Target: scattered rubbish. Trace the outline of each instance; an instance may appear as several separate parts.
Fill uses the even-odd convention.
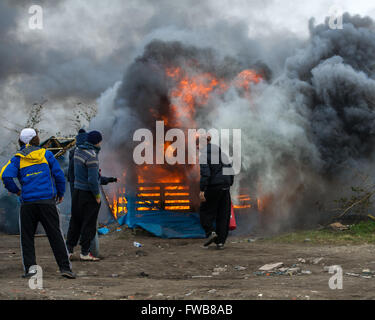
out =
[[[202,276],[198,275],[196,276],[192,276],[192,278],[212,278],[212,276]]]
[[[371,274],[371,270],[369,269],[365,269],[361,271],[363,272],[361,273],[367,273]]]
[[[311,242],[311,239],[307,238],[303,241],[306,242]]]
[[[220,272],[218,273],[222,272],[226,272],[227,270],[227,268],[225,267],[217,267],[213,269],[214,274],[215,273]]]
[[[289,268],[286,272],[287,274],[292,275],[298,274],[301,270],[300,268],[296,267],[294,268]]]
[[[364,269],[363,271],[362,269],[362,274],[358,273],[353,273],[349,272],[345,273],[345,275],[355,277],[360,277],[366,279],[368,279],[375,278],[375,272],[374,272],[369,269]]]
[[[297,261],[302,264],[312,264],[316,265],[320,263],[324,258],[323,257],[319,257],[317,258],[298,258]]]
[[[311,262],[315,265],[316,265],[320,263],[324,258],[320,257],[322,258],[316,258]]]
[[[213,276],[217,276],[220,275],[220,272],[213,272],[212,274]]]
[[[138,275],[141,277],[149,277],[149,274],[145,273],[146,272],[142,272]]]
[[[159,294],[155,295],[159,297],[164,296],[163,293],[158,293]]]
[[[258,297],[263,297],[263,294],[258,294]]]
[[[110,231],[107,227],[103,227],[98,229],[98,234],[100,235],[104,235],[109,233]]]
[[[337,223],[333,223],[329,225],[330,228],[335,231],[344,231],[349,229],[349,227],[344,225],[339,222],[335,222]]]
[[[111,276],[112,278],[116,278],[120,276],[117,274],[112,274]]]
[[[245,243],[243,242],[251,243],[256,242],[256,241],[261,239],[258,238],[247,238],[249,239],[244,239],[236,241],[232,241],[231,243],[233,244],[240,243]]]
[[[281,262],[277,262],[279,263],[267,264],[265,265],[258,269],[261,271],[269,271],[282,267],[284,264]]]
[[[189,296],[193,294],[195,291],[194,290],[190,292],[186,294],[185,295],[185,296]]]
[[[308,275],[312,274],[312,272],[308,270],[303,270],[295,264],[289,267],[286,266],[284,267],[283,263],[276,263],[274,264],[269,264],[262,267],[256,272],[254,272],[255,275],[260,276],[271,276],[286,275],[290,276],[299,275]]]
[[[147,253],[141,250],[138,250],[134,253],[138,256],[147,256]]]
[[[243,271],[247,269],[246,267],[239,266],[235,266],[234,269],[238,271]]]
[[[86,271],[79,271],[77,274],[77,276],[87,276],[88,274],[88,272]]]
[[[302,269],[301,274],[309,275],[313,273],[312,272],[308,270],[303,270]]]
[[[212,294],[217,292],[217,290],[215,289],[211,289],[213,290],[209,290],[208,293]]]
[[[142,247],[142,244],[138,242],[133,242],[134,247]]]

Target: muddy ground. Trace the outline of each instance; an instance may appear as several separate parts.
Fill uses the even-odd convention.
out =
[[[223,252],[213,249],[206,250],[201,247],[202,240],[169,240],[140,235],[125,234],[121,231],[100,238],[102,261],[97,263],[73,261],[73,267],[78,276],[76,280],[60,278],[47,238],[43,237],[36,238],[37,263],[43,267],[44,282],[42,291],[29,289],[27,280],[20,278],[23,272],[22,268],[18,236],[0,235],[0,299],[211,299],[294,299],[375,299],[375,277],[370,279],[345,275],[346,272],[360,273],[365,267],[375,271],[375,245],[350,246],[314,245],[308,243],[300,244],[282,244],[265,241],[248,242],[246,238],[229,238],[226,248]],[[302,269],[311,271],[312,275],[296,275],[260,276],[255,274],[262,265],[282,261],[287,267],[298,263],[297,258],[325,258],[318,264],[307,263],[299,265]],[[324,271],[324,265],[342,265],[344,272],[343,290],[331,290],[327,284],[331,275]],[[143,244],[142,248],[133,247],[133,240]],[[217,267],[221,268],[218,273],[212,274]]]

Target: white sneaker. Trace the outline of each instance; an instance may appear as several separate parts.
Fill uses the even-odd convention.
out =
[[[100,258],[94,257],[90,252],[89,254],[85,255],[80,254],[80,259],[83,261],[100,261]]]

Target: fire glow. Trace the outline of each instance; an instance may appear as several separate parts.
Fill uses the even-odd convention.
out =
[[[157,114],[151,105],[150,113],[156,120],[163,120],[166,127],[174,126],[182,129],[191,128],[196,128],[195,120],[198,109],[204,108],[213,96],[221,96],[232,87],[240,90],[246,99],[250,99],[251,85],[260,83],[264,78],[254,70],[248,69],[242,71],[231,80],[220,78],[209,72],[188,71],[179,66],[170,66],[165,68],[166,80],[169,86],[169,109],[168,114]],[[140,165],[136,166],[137,174],[137,189],[135,205],[135,211],[154,212],[159,210],[180,211],[188,211],[192,209],[192,199],[190,191],[190,183],[198,184],[199,174],[192,175],[187,172],[199,170],[199,166],[186,166],[180,170],[170,170],[170,167],[162,165]],[[125,188],[121,188],[112,196],[111,207],[115,219],[120,214],[126,214],[128,201],[125,192]],[[248,209],[252,207],[250,195],[244,194],[234,200],[234,209]],[[174,150],[170,148],[171,142],[165,141],[162,147],[166,154],[173,154]],[[193,182],[191,176],[195,177]]]

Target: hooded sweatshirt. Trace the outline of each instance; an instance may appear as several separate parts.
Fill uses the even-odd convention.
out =
[[[93,145],[86,141],[84,144],[76,148],[74,155],[74,171],[75,177],[74,184],[74,188],[80,190],[87,191],[91,191],[96,198],[100,198],[100,184],[99,165],[98,154],[101,149]]]
[[[15,155],[2,169],[0,173],[0,177],[3,182],[6,189],[10,192],[16,194],[21,191],[21,201],[25,203],[30,202],[37,202],[41,200],[50,200],[55,198],[56,196],[63,197],[65,192],[65,178],[58,162],[50,151],[36,146],[27,145],[23,148],[15,154]],[[21,186],[21,190],[13,180],[17,178]]]
[[[74,149],[69,152],[69,162],[67,180],[72,184],[74,184],[75,177],[74,170],[74,153],[77,147],[79,147],[83,145],[86,141],[87,137],[87,133],[85,132],[81,133],[79,133],[76,137],[76,146]]]

